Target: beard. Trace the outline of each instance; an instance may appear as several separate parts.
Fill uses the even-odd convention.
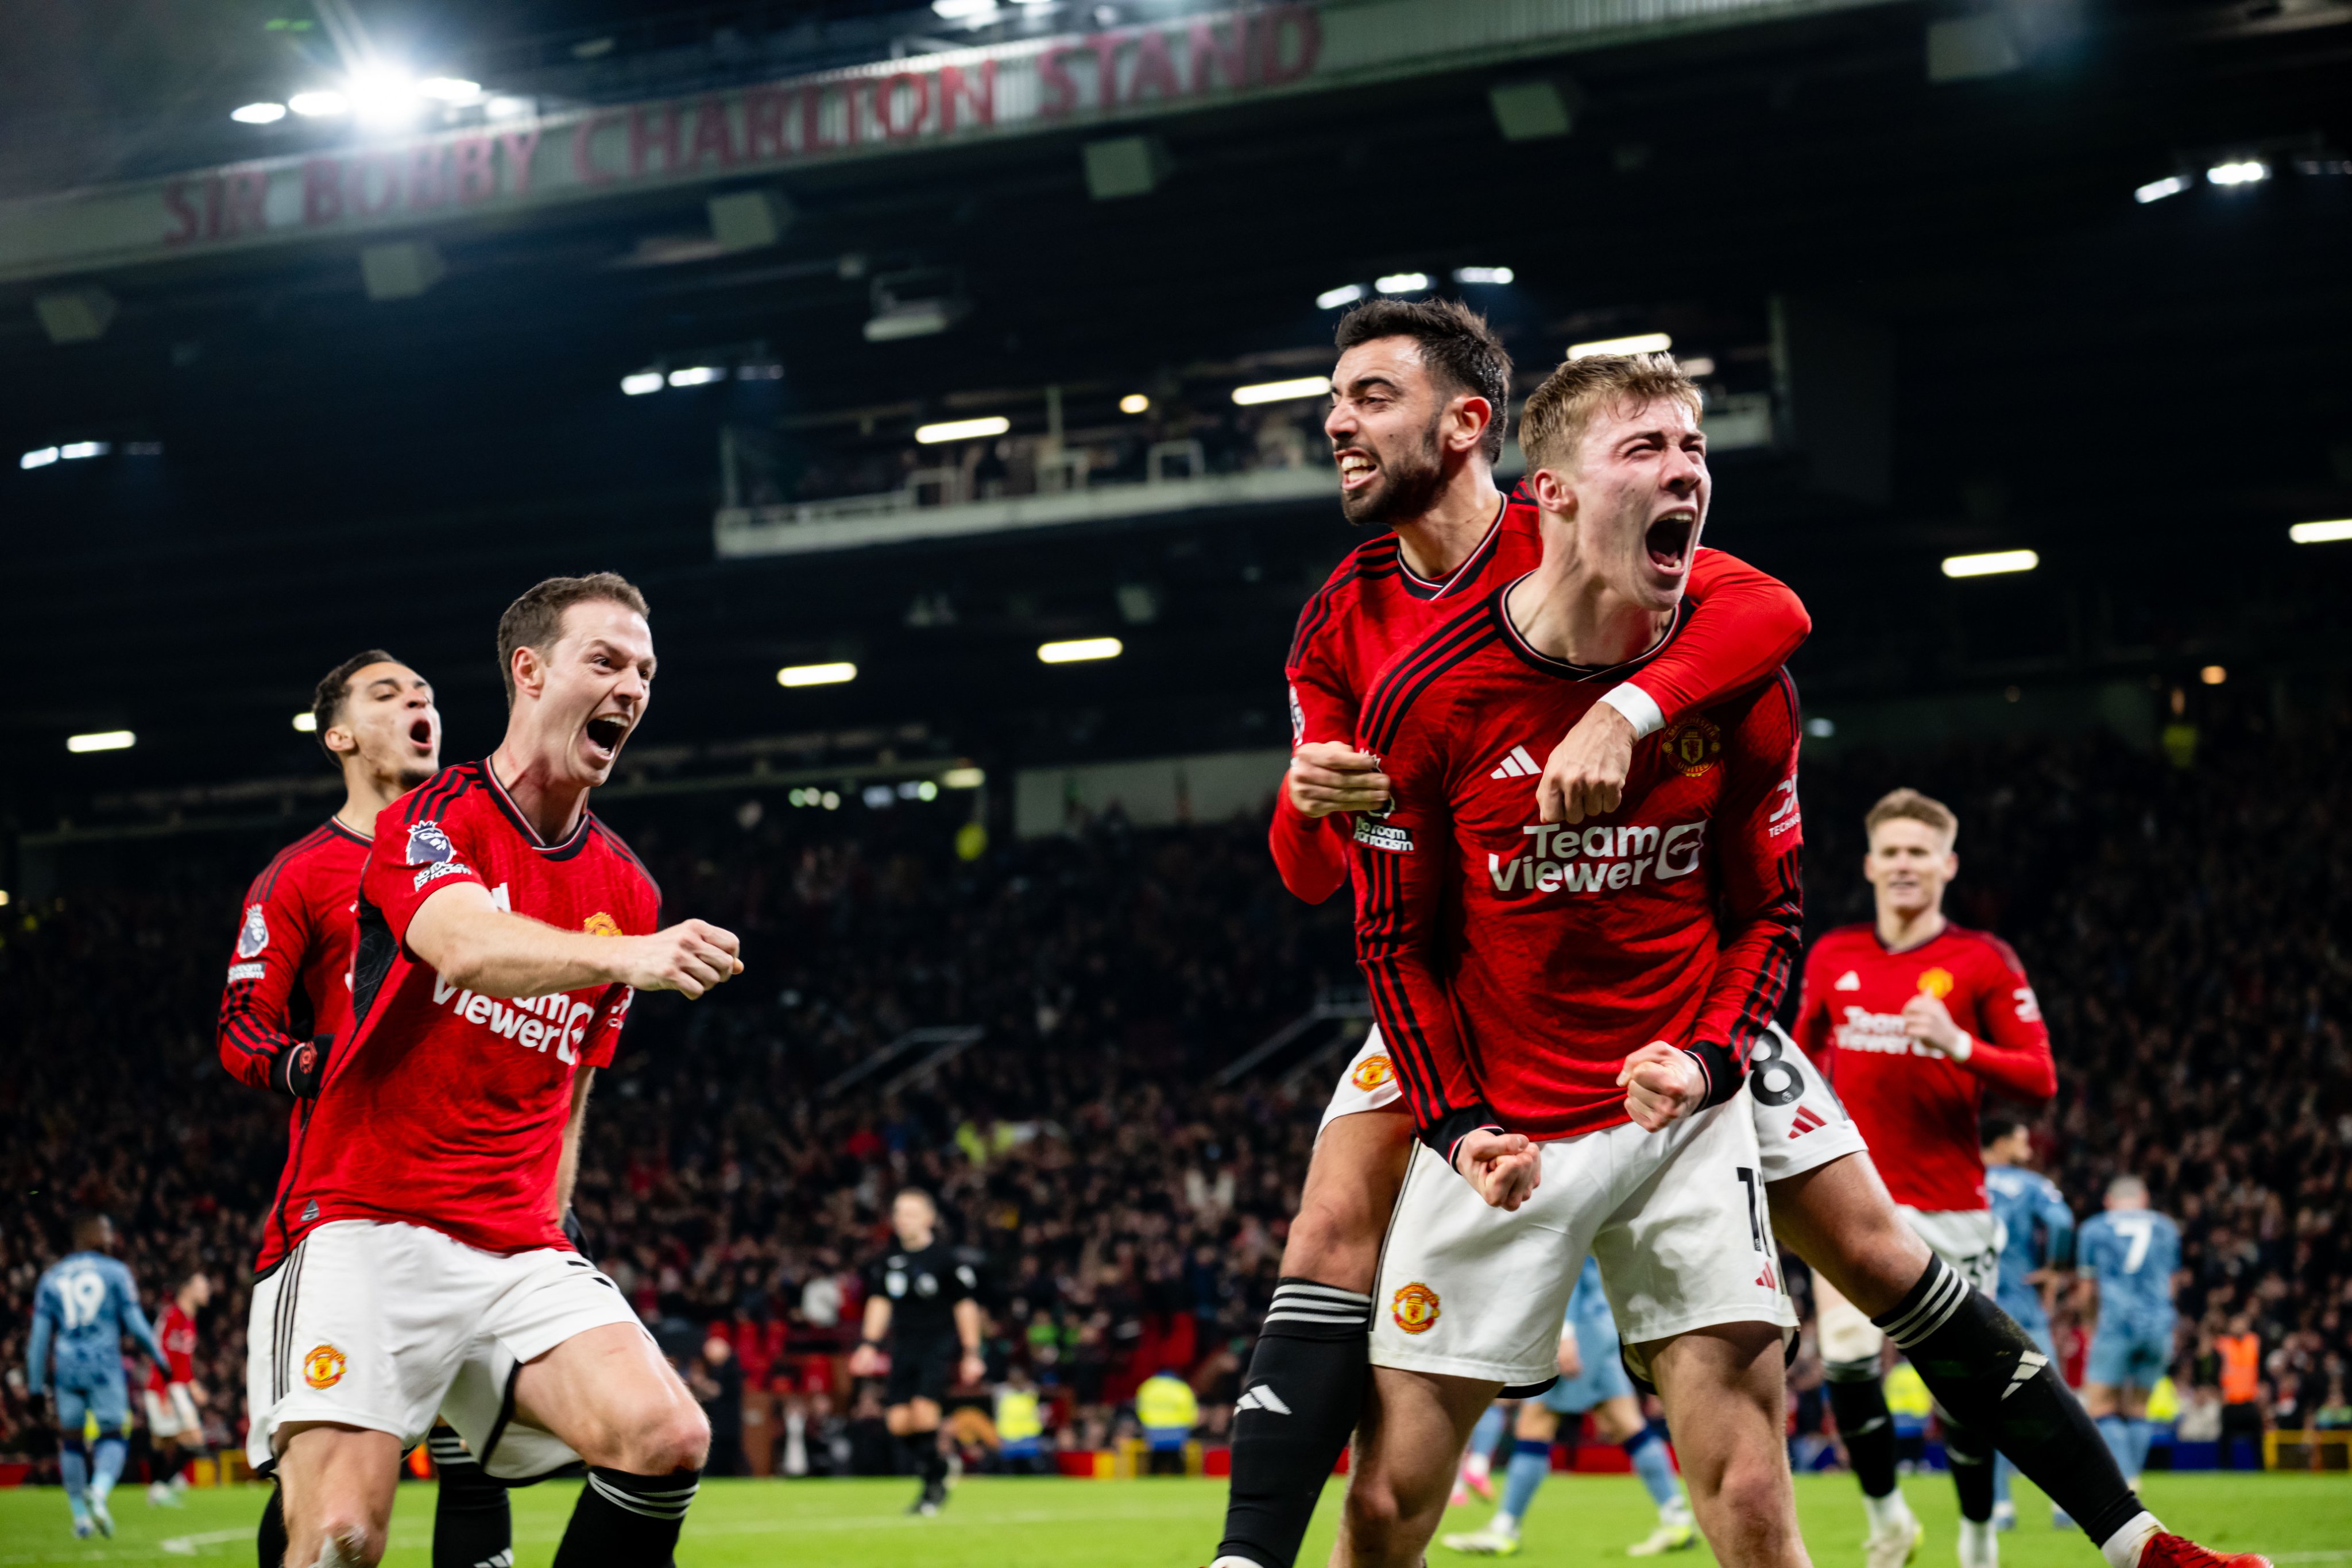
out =
[[[1381,454],[1378,476],[1372,485],[1357,493],[1341,492],[1342,513],[1352,526],[1391,528],[1426,514],[1442,489],[1444,478],[1438,453],[1438,420],[1433,419],[1416,445],[1398,455]]]

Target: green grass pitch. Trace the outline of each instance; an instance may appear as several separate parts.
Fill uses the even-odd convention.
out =
[[[971,1479],[962,1484],[939,1519],[912,1519],[901,1511],[915,1490],[912,1481],[716,1481],[704,1486],[677,1551],[680,1568],[742,1568],[778,1563],[815,1568],[1199,1568],[1213,1552],[1225,1490],[1222,1481]],[[0,1568],[36,1564],[252,1563],[252,1531],[264,1495],[254,1488],[191,1494],[181,1510],[150,1509],[138,1487],[117,1493],[118,1536],[112,1540],[73,1540],[62,1493],[55,1488],[0,1490]],[[2166,1523],[2221,1549],[2264,1551],[2284,1568],[2352,1563],[2352,1478],[2255,1475],[2152,1475],[2144,1491]],[[1552,1477],[1531,1511],[1519,1563],[1530,1565],[1624,1563],[1622,1545],[1644,1533],[1654,1516],[1631,1477]],[[1819,1568],[1861,1568],[1862,1514],[1850,1477],[1803,1477],[1798,1493],[1808,1542]],[[2101,1568],[2096,1554],[2078,1532],[2053,1531],[2040,1494],[2020,1486],[2021,1528],[2003,1538],[2004,1568]],[[518,1568],[541,1568],[551,1560],[577,1485],[553,1483],[515,1494]],[[1905,1490],[1930,1531],[1915,1568],[1949,1568],[1957,1514],[1949,1483],[1936,1476],[1907,1479]],[[401,1489],[387,1564],[430,1568],[431,1487],[411,1484]],[[1301,1563],[1319,1565],[1329,1549],[1339,1488],[1328,1488]],[[1478,1503],[1448,1515],[1445,1530],[1478,1528],[1489,1511]],[[1472,1561],[1433,1546],[1432,1568]],[[1669,1561],[1694,1568],[1709,1560],[1704,1547]]]

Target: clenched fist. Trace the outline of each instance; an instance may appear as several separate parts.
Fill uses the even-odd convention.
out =
[[[1626,1058],[1616,1082],[1627,1090],[1626,1105],[1630,1117],[1645,1131],[1654,1132],[1698,1109],[1706,1095],[1707,1085],[1705,1072],[1688,1053],[1664,1041],[1651,1041]]]
[[[1463,1137],[1455,1150],[1455,1168],[1490,1206],[1515,1212],[1532,1194],[1540,1183],[1540,1152],[1526,1135],[1479,1129]]]
[[[1337,742],[1301,743],[1294,751],[1285,787],[1291,803],[1302,815],[1313,819],[1337,812],[1381,811],[1390,803],[1390,783],[1374,757]]]
[[[679,990],[692,999],[742,971],[739,939],[733,933],[698,919],[689,919],[648,936],[621,938],[631,945],[621,968],[623,980],[636,990]]]
[[[1538,804],[1541,821],[1577,823],[1617,810],[1629,772],[1634,737],[1631,722],[1613,705],[1596,701],[1549,754],[1538,787]]]

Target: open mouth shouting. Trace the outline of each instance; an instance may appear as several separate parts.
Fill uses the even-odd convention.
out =
[[[1335,455],[1343,494],[1353,494],[1360,491],[1377,477],[1379,465],[1372,455],[1363,449],[1352,447],[1340,450]]]
[[[632,727],[631,720],[625,716],[618,714],[603,714],[591,718],[583,727],[583,741],[590,755],[600,767],[609,768],[614,761]]]
[[[1661,515],[1651,522],[1644,535],[1645,554],[1650,564],[1662,572],[1679,574],[1690,566],[1697,524],[1696,509],[1682,506]]]
[[[408,741],[419,753],[430,753],[435,746],[434,726],[430,718],[421,716],[413,720],[406,732]]]

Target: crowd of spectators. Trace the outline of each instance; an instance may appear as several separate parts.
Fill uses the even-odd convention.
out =
[[[1095,1448],[1130,1430],[1138,1383],[1172,1367],[1197,1391],[1203,1437],[1223,1433],[1337,1063],[1220,1086],[1216,1071],[1354,977],[1346,900],[1309,909],[1280,890],[1255,821],[1142,832],[1113,814],[1075,835],[1003,846],[966,862],[950,848],[957,818],[944,800],[849,818],[671,802],[610,812],[663,883],[667,907],[740,931],[750,969],[701,1003],[648,996],[593,1097],[575,1207],[594,1254],[671,1348],[723,1431],[718,1464],[808,1474],[887,1468],[876,1391],[841,1374],[894,1189],[913,1183],[936,1193],[951,1239],[985,1252],[990,1377],[1039,1391],[1052,1447]],[[2036,1134],[2042,1164],[2085,1213],[2115,1171],[2139,1173],[2186,1234],[2178,1375],[2185,1390],[2221,1384],[2224,1341],[2239,1330],[2259,1340],[2259,1418],[2300,1426],[2343,1408],[2351,1260],[2339,1238],[2352,1146],[2352,1065],[2343,1035],[2352,965],[2337,946],[2352,872],[2346,722],[2216,709],[2193,747],[2142,752],[2108,737],[1960,747],[1903,763],[1855,755],[1806,764],[1810,928],[1864,918],[1860,815],[1885,788],[1909,782],[1949,800],[1963,821],[1954,917],[2002,932],[2025,956],[2052,1025],[2063,1085]],[[194,848],[149,879],[80,889],[45,907],[6,910],[0,998],[23,1043],[0,1064],[0,1160],[19,1199],[0,1227],[0,1452],[40,1458],[48,1445],[21,1371],[32,1287],[79,1206],[110,1208],[151,1306],[192,1269],[220,1280],[197,1357],[217,1440],[233,1438],[240,1413],[247,1262],[284,1146],[284,1108],[231,1082],[215,1065],[212,1018],[247,866]],[[855,1083],[834,1082],[918,1029],[956,1025],[978,1034],[924,1041]],[[989,1403],[979,1391],[960,1429],[985,1448]]]

